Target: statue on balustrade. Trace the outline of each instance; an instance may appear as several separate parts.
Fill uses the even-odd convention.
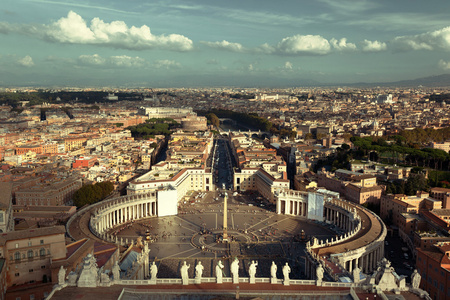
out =
[[[150,268],[151,278],[151,280],[156,280],[157,276],[157,274],[158,270],[156,265],[155,262],[153,262]]]
[[[237,258],[235,257],[234,261],[231,264],[231,270],[233,281],[233,283],[239,283],[239,262]]]
[[[61,286],[65,284],[65,277],[66,271],[63,267],[62,264],[61,266],[58,273],[58,284]]]
[[[249,269],[250,283],[255,283],[255,279],[256,273],[258,262],[256,262],[252,260],[251,265],[250,263]]]
[[[188,285],[189,279],[188,274],[188,270],[190,267],[190,265],[188,265],[187,266],[186,261],[184,261],[182,266],[180,270],[182,280],[182,284],[184,285]]]
[[[223,270],[224,266],[222,262],[223,261],[219,261],[216,266],[215,268],[217,283],[223,283]]]
[[[277,278],[276,276],[277,270],[277,266],[274,261],[272,261],[271,270],[270,268],[271,272],[271,281],[272,283],[276,283]]]
[[[418,273],[417,269],[415,269],[411,276],[411,284],[414,289],[418,289],[419,288],[421,279],[421,275]]]
[[[283,265],[282,273],[283,271],[284,281],[284,285],[288,285],[290,284],[290,280],[289,275],[291,271],[291,269],[288,264],[287,261],[284,267]]]
[[[321,282],[323,278],[324,270],[321,264],[319,262],[319,264],[316,269],[316,278],[318,282]]]

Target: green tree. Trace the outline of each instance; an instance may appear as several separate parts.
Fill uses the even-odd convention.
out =
[[[84,185],[78,190],[74,193],[73,197],[73,201],[75,205],[79,208],[85,205],[89,205],[100,201],[106,198],[114,189],[114,183],[107,181],[99,183]]]

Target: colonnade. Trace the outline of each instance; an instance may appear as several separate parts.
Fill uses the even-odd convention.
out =
[[[303,217],[307,217],[307,203],[300,200],[278,200],[277,203],[277,213],[279,214],[283,214],[290,215]]]
[[[324,219],[347,232],[343,236],[337,237],[336,241],[331,240],[331,242],[325,241],[318,242],[317,239],[313,240],[313,245],[307,244],[307,256],[305,268],[305,272],[308,278],[315,279],[317,264],[322,264],[327,271],[332,275],[338,274],[334,269],[333,265],[339,266],[340,270],[352,276],[352,271],[358,267],[360,271],[367,274],[378,268],[377,264],[384,256],[384,241],[387,231],[385,225],[378,216],[364,208],[348,202],[335,199],[326,202],[324,206]],[[349,243],[344,246],[346,251],[341,253],[335,253],[322,257],[320,253],[325,253],[327,247],[334,247],[342,243]],[[366,234],[358,237],[358,232],[362,229],[363,219],[365,226],[369,226],[371,230],[376,230],[378,234],[375,238],[367,239]]]
[[[343,208],[337,207],[324,206],[324,219],[334,224],[340,228],[346,231],[350,231],[354,230],[357,226],[358,221],[357,223],[352,212],[345,211]]]
[[[106,212],[99,216],[95,226],[96,231],[101,234],[109,229],[121,224],[125,223],[130,221],[153,216],[156,216],[156,201],[151,202],[139,203],[115,208],[108,212]]]
[[[124,196],[107,203],[96,210],[93,216],[91,216],[90,225],[92,231],[97,235],[101,235],[108,231],[111,228],[131,221],[158,215],[157,214],[157,198],[156,193],[151,193],[145,194]]]
[[[358,257],[349,259],[345,261],[344,266],[345,270],[351,273],[357,266],[362,272],[367,273],[371,272],[377,268],[377,263],[383,259],[384,255],[384,247],[382,243],[379,243],[374,249],[369,251],[365,251],[364,254]]]
[[[277,214],[282,214],[295,216],[306,217],[308,216],[308,192],[299,191],[291,190],[286,191],[282,191],[276,198],[276,210]]]

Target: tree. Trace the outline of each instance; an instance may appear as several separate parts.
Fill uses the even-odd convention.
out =
[[[85,205],[93,204],[102,200],[106,198],[114,189],[114,183],[107,181],[99,183],[84,185],[78,190],[74,193],[73,197],[73,201],[75,205],[79,208]]]

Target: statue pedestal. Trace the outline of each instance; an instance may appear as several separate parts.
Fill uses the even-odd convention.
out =
[[[239,284],[239,277],[235,276],[233,276],[233,284]]]
[[[223,279],[221,278],[217,278],[217,279],[216,283],[221,284],[223,283]]]
[[[255,277],[250,277],[249,280],[250,285],[251,284],[255,284]]]
[[[316,280],[316,285],[318,286],[322,286],[322,280]]]
[[[271,278],[271,284],[277,284],[277,278]]]
[[[195,280],[195,284],[201,284],[201,276],[200,278],[196,277]]]
[[[290,285],[290,281],[291,280],[287,279],[283,281],[283,285],[285,286],[289,286]]]
[[[156,285],[156,278],[152,279],[150,279],[149,282],[150,285]]]

